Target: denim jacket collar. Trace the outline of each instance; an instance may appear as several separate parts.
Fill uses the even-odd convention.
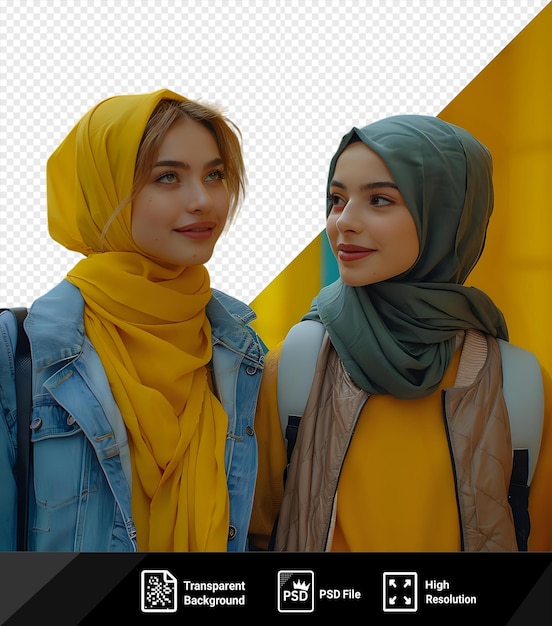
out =
[[[84,317],[84,301],[78,289],[65,280],[34,302],[24,324],[32,340],[33,354],[37,367],[46,367],[58,362],[76,357],[82,351],[85,338]],[[213,289],[213,295],[207,306],[206,312],[211,324],[213,344],[221,343],[230,350],[243,355],[254,364],[262,364],[264,356],[251,332],[244,334],[245,324],[255,318],[255,313],[248,305],[220,291]]]

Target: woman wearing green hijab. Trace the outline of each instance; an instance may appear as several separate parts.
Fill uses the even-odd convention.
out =
[[[418,115],[400,115],[349,131],[343,138],[330,164],[328,181],[327,234],[341,277],[320,291],[305,319],[322,322],[325,332],[310,394],[302,419],[282,495],[282,470],[286,463],[281,434],[274,431],[273,420],[257,420],[261,462],[252,532],[265,537],[278,513],[275,549],[293,551],[513,551],[518,549],[508,490],[512,466],[512,447],[507,410],[503,395],[501,359],[497,339],[508,341],[507,325],[501,312],[483,291],[463,284],[483,252],[487,227],[493,208],[492,159],[488,149],[465,130],[437,118]],[[549,426],[545,424],[538,464],[531,483],[530,508],[532,526],[529,550],[552,550],[551,463]],[[267,414],[278,413],[277,377],[280,345],[268,355],[258,410]],[[545,422],[550,420],[550,381],[544,372],[547,400]]]

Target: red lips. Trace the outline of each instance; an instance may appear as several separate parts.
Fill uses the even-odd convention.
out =
[[[359,260],[368,256],[372,254],[375,250],[367,248],[360,246],[349,244],[338,244],[338,257],[340,261],[346,262],[350,262]]]
[[[211,235],[216,227],[216,223],[211,221],[206,222],[199,222],[175,229],[175,231],[189,238],[196,239],[208,239]]]

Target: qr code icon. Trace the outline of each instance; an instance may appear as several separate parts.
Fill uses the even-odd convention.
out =
[[[141,573],[141,611],[147,613],[167,613],[176,612],[177,608],[177,579],[167,570],[162,569],[158,570],[143,570]]]

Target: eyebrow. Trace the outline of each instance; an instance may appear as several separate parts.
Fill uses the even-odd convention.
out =
[[[190,165],[185,162],[174,160],[162,160],[155,163],[154,167],[174,167],[186,170],[190,169]],[[222,158],[218,157],[213,159],[205,164],[203,168],[208,168],[224,164]]]
[[[360,191],[364,191],[374,189],[376,188],[389,187],[399,190],[398,186],[394,182],[390,181],[378,181],[380,182],[365,183],[360,185],[359,188]],[[346,187],[343,183],[335,179],[330,182],[330,187],[337,187],[341,189],[346,189]]]

